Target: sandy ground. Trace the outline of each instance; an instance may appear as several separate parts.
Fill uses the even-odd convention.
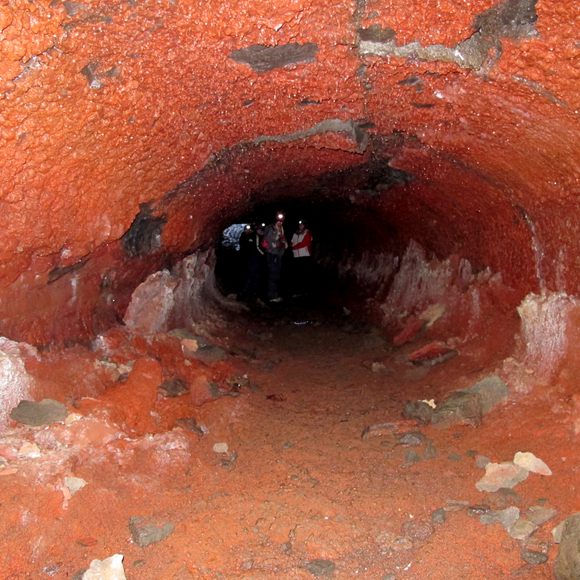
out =
[[[575,377],[565,378],[549,390],[537,387],[528,395],[513,393],[507,404],[490,412],[479,427],[460,425],[442,429],[401,418],[405,400],[442,398],[446,392],[469,386],[497,369],[513,347],[509,338],[475,339],[459,346],[459,356],[433,368],[416,367],[407,362],[406,355],[422,341],[394,350],[379,331],[335,314],[308,320],[294,313],[242,321],[222,329],[216,359],[201,361],[176,336],[131,337],[121,330],[112,330],[96,350],[82,347],[42,353],[40,360],[28,359],[27,368],[36,381],[38,394],[65,402],[70,414],[67,421],[37,428],[13,424],[0,442],[1,578],[74,578],[94,560],[122,553],[128,579],[245,578],[311,578],[316,576],[413,579],[551,578],[556,551],[551,532],[555,525],[580,508],[579,448],[573,430]],[[550,466],[553,476],[532,474],[510,492],[484,493],[474,487],[485,471],[475,464],[479,454],[498,462],[511,460],[516,451],[531,451]],[[533,504],[557,509],[555,517],[540,527],[527,543],[512,539],[500,524],[484,525],[478,519],[481,511],[516,506],[524,513]],[[154,526],[172,525],[168,537],[147,546],[139,546],[129,527],[130,518],[137,517]],[[163,397],[158,388],[161,381],[181,376],[192,391],[174,398]],[[399,438],[406,432],[420,432],[427,438],[417,446],[400,445]],[[547,554],[548,562],[535,565],[522,560],[524,549]],[[66,476],[82,478],[87,484],[74,494],[65,484]],[[388,423],[367,437],[360,436],[368,426]],[[225,454],[213,450],[219,443],[228,443]],[[373,373],[371,362],[381,362],[386,366]]]

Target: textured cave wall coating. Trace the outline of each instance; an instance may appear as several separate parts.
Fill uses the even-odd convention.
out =
[[[170,267],[187,252],[208,246],[224,221],[270,195],[330,196],[316,177],[359,167],[372,158],[374,144],[366,147],[356,127],[363,126],[370,137],[401,136],[397,146],[385,154],[391,166],[416,178],[383,192],[367,206],[386,224],[385,243],[395,240],[400,253],[412,237],[441,260],[453,253],[468,260],[477,271],[490,267],[522,297],[533,291],[578,293],[580,285],[579,148],[576,30],[580,8],[573,0],[437,1],[378,0],[329,2],[322,0],[171,2],[76,2],[11,0],[0,8],[0,231],[0,334],[36,342],[89,336],[123,316],[132,290],[156,269]],[[121,239],[130,231],[144,203],[161,225],[160,239],[141,255],[129,256]]]

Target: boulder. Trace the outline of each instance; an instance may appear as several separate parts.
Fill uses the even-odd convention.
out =
[[[557,580],[577,580],[580,576],[580,512],[567,518],[563,527],[559,550],[554,571]]]

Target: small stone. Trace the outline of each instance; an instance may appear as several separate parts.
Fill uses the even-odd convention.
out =
[[[433,408],[427,403],[423,401],[408,401],[405,405],[402,413],[404,418],[416,420],[423,424],[430,424],[433,413]]]
[[[548,466],[540,459],[530,452],[517,452],[514,457],[513,463],[528,471],[542,475],[551,476],[552,472]]]
[[[213,446],[213,451],[218,454],[227,454],[229,450],[229,448],[228,444],[224,442],[219,442],[221,443],[215,443]]]
[[[435,531],[433,527],[430,523],[426,521],[422,521],[413,519],[405,522],[402,527],[402,530],[405,535],[413,540],[424,541],[428,539]]]
[[[553,508],[547,508],[542,506],[538,506],[530,506],[527,511],[527,518],[535,524],[540,526],[551,519],[557,515],[557,510]]]
[[[495,463],[488,463],[485,468],[486,472],[484,476],[476,483],[476,487],[479,491],[494,492],[502,488],[512,488],[519,483],[527,479],[529,473],[528,470],[524,469],[509,462],[499,464]]]
[[[233,469],[237,460],[238,456],[237,452],[233,451],[228,453],[224,456],[222,458],[220,461],[221,466],[228,470],[229,470]]]
[[[508,531],[509,535],[513,538],[517,540],[525,540],[530,536],[538,529],[537,525],[525,518],[519,518]]]
[[[512,527],[520,517],[520,510],[516,507],[508,507],[508,508],[501,510],[489,512],[480,516],[480,522],[486,525],[499,523],[507,530],[511,529]]]
[[[491,461],[488,457],[481,455],[477,455],[475,462],[476,467],[480,468],[481,469],[485,469],[485,468]]]
[[[382,580],[396,580],[396,578],[395,574],[390,573],[383,576]]]
[[[580,512],[567,518],[563,527],[559,550],[554,571],[557,580],[575,580],[580,578]]]
[[[336,565],[331,560],[321,559],[317,559],[308,562],[304,567],[309,573],[316,577],[329,577],[333,576],[336,568]]]
[[[96,560],[91,561],[90,566],[84,573],[81,580],[126,580],[126,578],[123,566],[123,555],[119,554],[116,554],[103,560]]]
[[[473,458],[477,457],[478,454],[476,450],[470,449],[465,452],[465,456]]]
[[[64,421],[68,415],[66,406],[59,402],[49,399],[44,399],[40,402],[28,401],[22,401],[11,411],[10,416],[14,421],[31,426],[39,426],[51,424],[58,421]]]
[[[482,504],[470,506],[467,509],[467,514],[472,517],[479,517],[489,513],[491,509],[488,505]]]
[[[160,525],[156,523],[141,517],[134,516],[129,519],[129,529],[134,542],[141,547],[146,547],[152,544],[157,543],[165,539],[173,533],[174,529],[174,525],[171,523],[164,523]]]
[[[367,439],[373,437],[379,437],[385,435],[390,435],[397,427],[396,423],[388,422],[386,423],[381,423],[372,425],[365,427],[361,434],[361,439]]]
[[[445,523],[446,519],[446,511],[444,508],[440,508],[435,510],[431,513],[431,520],[433,524],[437,524],[439,525]]]
[[[398,443],[403,446],[416,446],[421,445],[425,442],[426,438],[424,434],[420,432],[407,432],[397,436]]]
[[[448,455],[448,459],[451,461],[458,462],[462,460],[462,456],[456,453],[449,453]]]
[[[76,477],[64,477],[64,484],[69,491],[72,496],[88,484],[84,479]]]
[[[541,552],[532,551],[532,550],[523,549],[521,552],[521,556],[523,560],[527,563],[531,565],[538,565],[543,564],[548,561],[548,556]]]

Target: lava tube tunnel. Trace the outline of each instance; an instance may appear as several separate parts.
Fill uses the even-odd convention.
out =
[[[580,300],[578,4],[569,0],[487,0],[427,2],[417,0],[141,1],[10,0],[0,8],[0,230],[0,434],[1,574],[3,578],[164,579],[356,577],[394,579],[580,578]]]

